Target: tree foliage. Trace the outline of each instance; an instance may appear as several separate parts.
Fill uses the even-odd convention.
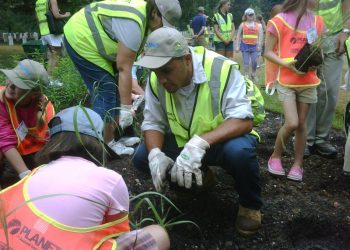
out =
[[[0,31],[10,31],[14,32],[29,31],[34,31],[38,29],[35,14],[35,4],[36,0],[0,0]],[[232,6],[231,13],[233,14],[236,27],[240,22],[245,9],[249,7],[254,8],[256,12],[263,15],[266,20],[269,16],[272,6],[283,1],[281,0],[231,0]],[[206,13],[204,13],[210,17],[212,17],[217,5],[220,0],[179,0],[182,6],[183,14],[179,26],[183,30],[186,26],[195,15],[199,6],[204,6]],[[72,14],[93,0],[57,0],[62,11],[70,11]]]

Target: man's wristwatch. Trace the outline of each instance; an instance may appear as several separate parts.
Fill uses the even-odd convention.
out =
[[[342,31],[342,32],[348,34],[346,35],[350,35],[350,29],[346,28],[345,27]]]

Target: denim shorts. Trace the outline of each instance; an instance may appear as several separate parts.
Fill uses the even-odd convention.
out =
[[[215,46],[215,50],[218,51],[226,51],[230,50],[233,51],[233,41],[232,41],[227,45],[226,46],[224,42],[214,42]]]

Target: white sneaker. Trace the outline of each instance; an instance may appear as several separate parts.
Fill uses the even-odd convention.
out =
[[[50,77],[49,78],[49,85],[52,86],[60,87],[64,85],[63,84],[59,79],[54,79]]]
[[[128,147],[133,146],[136,144],[140,143],[140,141],[141,141],[139,137],[122,137],[121,139],[116,142],[121,143]]]
[[[112,140],[112,141],[108,143],[108,145],[116,154],[121,155],[132,155],[134,153],[134,149],[132,147],[128,147],[118,141]]]
[[[347,84],[343,84],[345,85],[341,85],[340,88],[341,89],[345,90],[349,90],[349,88]]]

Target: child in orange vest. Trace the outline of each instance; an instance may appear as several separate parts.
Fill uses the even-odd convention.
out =
[[[33,162],[32,155],[41,149],[45,143],[48,135],[48,130],[47,123],[54,114],[53,106],[42,93],[42,87],[48,83],[48,75],[43,65],[33,60],[25,59],[20,62],[14,69],[0,69],[7,77],[6,86],[1,86],[0,93],[0,165],[2,165],[5,157],[9,163],[17,172],[21,178],[30,173],[29,167],[29,163]]]
[[[115,153],[103,141],[103,133],[104,123],[100,116],[93,110],[80,106],[76,106],[62,110],[49,122],[50,134],[50,139],[41,151],[36,154],[35,159],[39,167],[33,170],[31,174],[22,180],[1,192],[5,212],[14,211],[5,218],[8,224],[17,222],[27,228],[25,233],[12,233],[8,235],[8,246],[12,249],[21,249],[38,248],[38,242],[42,240],[47,248],[72,250],[79,249],[158,249],[162,250],[169,249],[170,245],[169,238],[165,230],[160,225],[150,225],[138,230],[130,231],[129,220],[129,195],[127,187],[122,176],[116,172],[101,166],[109,159],[115,157]],[[0,230],[0,244],[7,245],[4,230]],[[39,239],[33,242],[33,235]],[[33,202],[26,202],[29,198]]]
[[[296,69],[294,58],[306,43],[312,44],[321,35],[324,30],[322,17],[316,16],[311,12],[317,7],[318,0],[287,0],[282,6],[282,11],[268,22],[265,47],[265,58],[270,62],[266,64],[266,83],[269,84],[275,82],[279,97],[279,99],[282,103],[284,111],[285,123],[280,129],[276,138],[274,151],[271,156],[268,162],[268,170],[271,174],[278,175],[285,175],[285,171],[282,165],[281,157],[285,146],[291,134],[295,132],[294,152],[295,156],[294,162],[287,176],[288,179],[302,181],[303,175],[303,155],[306,142],[306,119],[309,109],[310,103],[317,103],[317,97],[316,86],[321,82],[316,73],[315,68],[309,68],[308,72],[304,73]]]
[[[245,10],[242,20],[243,21],[240,25],[237,32],[237,36],[235,48],[237,54],[241,50],[243,59],[244,67],[244,74],[249,78],[250,65],[251,67],[251,72],[250,77],[252,81],[257,81],[256,75],[256,71],[258,63],[258,58],[259,58],[258,54],[261,50],[262,46],[263,32],[262,25],[256,21],[255,11],[251,7]]]

